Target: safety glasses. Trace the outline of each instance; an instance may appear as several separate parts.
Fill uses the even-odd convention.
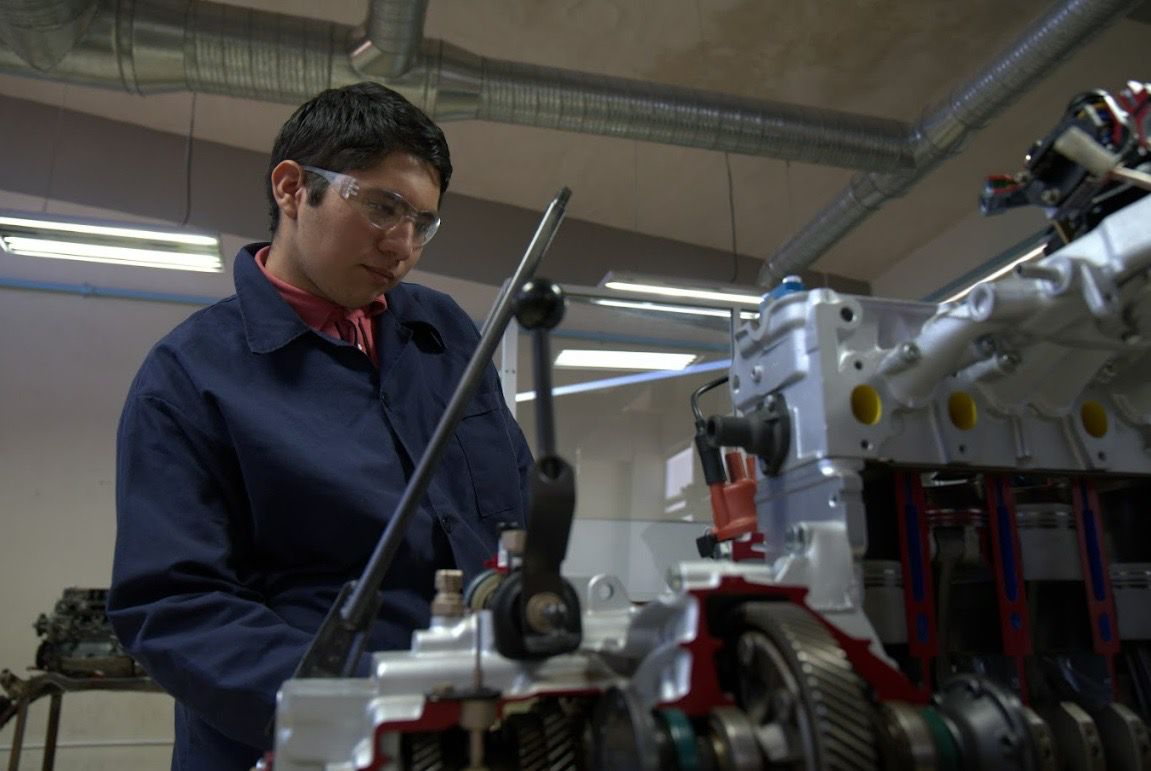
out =
[[[363,188],[358,179],[350,175],[309,166],[301,165],[305,171],[322,177],[329,182],[341,197],[361,211],[372,226],[384,231],[390,230],[406,219],[413,223],[413,240],[418,247],[426,245],[438,231],[441,221],[437,215],[431,212],[418,210],[397,193],[379,188]]]

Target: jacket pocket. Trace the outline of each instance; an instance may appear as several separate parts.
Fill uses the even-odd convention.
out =
[[[520,493],[520,476],[515,452],[508,434],[502,407],[502,393],[497,389],[476,395],[466,408],[456,432],[456,439],[461,445],[475,496],[476,510],[482,518],[507,514],[519,520],[521,506]]]

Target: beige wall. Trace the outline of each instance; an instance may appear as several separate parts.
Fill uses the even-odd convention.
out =
[[[4,623],[0,628],[0,665],[17,673],[33,663],[38,639],[31,625],[41,612],[50,612],[65,586],[107,587],[114,536],[114,437],[120,406],[136,367],[160,330],[173,326],[193,309],[177,305],[105,300],[30,291],[0,290],[0,519],[0,564],[5,578],[0,583]],[[166,696],[96,693],[64,697],[58,768],[165,768],[171,732],[171,713]],[[42,743],[48,702],[45,698],[33,706],[26,742]],[[15,722],[0,732],[0,763],[5,763]],[[29,751],[24,767],[38,768],[38,753]],[[162,746],[129,746],[138,742],[158,743]]]

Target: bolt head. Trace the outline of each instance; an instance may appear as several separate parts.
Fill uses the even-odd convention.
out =
[[[524,612],[526,620],[529,626],[537,632],[544,633],[552,632],[562,627],[567,620],[568,615],[566,606],[558,596],[551,592],[545,591],[528,597]]]
[[[566,607],[561,603],[551,603],[544,606],[541,610],[541,615],[558,627],[565,621],[567,616]]]
[[[461,570],[455,569],[438,569],[435,575],[435,586],[438,591],[444,593],[458,593],[462,591],[463,585],[463,574]]]

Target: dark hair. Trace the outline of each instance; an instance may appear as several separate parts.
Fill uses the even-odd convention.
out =
[[[441,129],[422,111],[397,92],[375,82],[363,82],[336,89],[325,90],[300,106],[282,127],[273,146],[266,185],[273,235],[279,223],[279,211],[271,186],[271,170],[285,159],[338,172],[368,169],[393,152],[404,152],[426,161],[439,173],[441,199],[448,186],[452,172],[449,148]],[[327,186],[327,181],[315,175],[308,175],[308,204],[318,205]]]

